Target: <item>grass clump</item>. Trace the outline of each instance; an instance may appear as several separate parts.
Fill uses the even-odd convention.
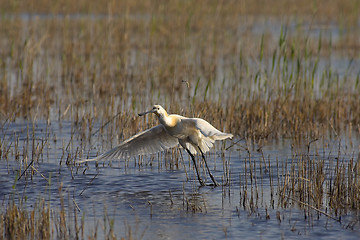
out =
[[[50,209],[46,206],[44,201],[40,201],[34,208],[35,209],[29,211],[24,209],[20,206],[16,205],[14,201],[10,201],[5,208],[5,212],[2,212],[0,216],[1,221],[0,222],[1,225],[0,230],[1,238],[10,239],[50,239],[51,232],[50,223]]]

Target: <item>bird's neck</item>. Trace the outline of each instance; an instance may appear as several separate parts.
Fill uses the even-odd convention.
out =
[[[177,122],[176,123],[176,118],[174,116],[170,115],[170,116],[166,113],[164,114],[159,116],[159,119],[160,123],[166,127],[173,127],[175,126]]]

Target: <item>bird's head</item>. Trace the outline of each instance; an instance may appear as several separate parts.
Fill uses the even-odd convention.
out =
[[[155,113],[158,117],[162,117],[167,115],[167,113],[165,109],[160,105],[154,105],[152,109],[148,111],[141,113],[137,114],[140,116],[147,115],[145,114],[151,113]]]

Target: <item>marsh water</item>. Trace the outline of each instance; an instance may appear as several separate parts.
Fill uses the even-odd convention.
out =
[[[115,161],[96,164],[91,162],[86,166],[74,166],[73,162],[65,162],[80,151],[88,151],[89,156],[96,155],[99,149],[111,147],[101,146],[98,133],[85,147],[75,124],[71,122],[43,122],[31,123],[22,121],[5,124],[2,129],[2,146],[3,156],[0,172],[0,195],[4,206],[9,199],[21,200],[27,209],[33,207],[39,199],[44,199],[54,209],[60,209],[63,198],[69,225],[74,225],[75,212],[85,223],[85,236],[90,233],[101,239],[111,230],[118,238],[131,236],[136,239],[208,239],[241,238],[247,239],[276,238],[295,239],[299,238],[356,239],[360,237],[358,213],[350,210],[336,215],[342,218],[340,222],[330,218],[312,209],[308,209],[300,204],[293,203],[284,208],[279,205],[277,189],[287,170],[283,167],[293,162],[296,157],[294,150],[296,143],[289,139],[279,139],[275,141],[265,142],[261,146],[253,145],[239,138],[218,145],[207,156],[210,167],[218,181],[224,183],[226,178],[230,182],[225,186],[214,187],[210,186],[199,187],[191,162],[183,149],[175,149],[171,153],[131,159],[127,161]],[[339,156],[344,163],[352,159],[359,161],[359,140],[354,137],[337,137],[332,140],[322,139],[312,143],[309,154],[312,158],[323,159],[329,167]],[[299,147],[297,154],[307,150]],[[322,210],[332,214],[326,207]],[[30,168],[30,159],[35,159]],[[249,165],[255,166],[251,172]],[[206,171],[202,168],[203,178]],[[174,152],[179,156],[174,158]],[[73,231],[70,236],[75,236]],[[82,150],[78,146],[84,146]]]

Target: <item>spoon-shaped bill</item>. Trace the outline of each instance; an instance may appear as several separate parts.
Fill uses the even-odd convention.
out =
[[[143,116],[150,113],[153,113],[154,111],[152,108],[151,110],[144,112],[138,114],[138,116]]]

